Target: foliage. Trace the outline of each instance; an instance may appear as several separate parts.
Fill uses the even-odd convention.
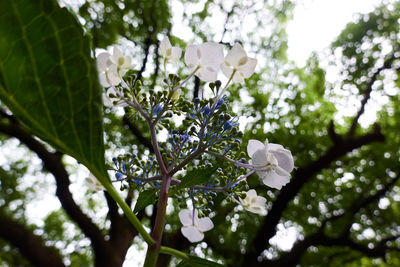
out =
[[[210,176],[227,184],[237,170],[224,160],[216,161],[212,155],[205,155],[188,166],[187,170],[173,177],[181,182],[171,187],[170,196],[176,197],[172,205],[168,204],[166,231],[163,245],[186,252],[181,254],[164,247],[160,251],[183,260],[172,259],[177,266],[214,264],[189,254],[231,266],[258,266],[258,259],[272,266],[357,266],[397,266],[399,262],[399,178],[400,138],[398,134],[400,110],[399,83],[399,22],[400,6],[398,1],[383,1],[381,6],[369,14],[360,15],[350,22],[334,43],[330,55],[312,54],[305,67],[296,67],[286,59],[287,40],[285,29],[295,3],[291,1],[232,1],[178,1],[184,11],[183,23],[195,33],[187,39],[180,35],[170,40],[182,47],[194,41],[221,41],[227,48],[238,41],[261,62],[255,74],[243,84],[235,84],[229,89],[226,105],[224,123],[234,117],[247,120],[243,137],[226,155],[232,158],[248,157],[243,153],[250,138],[281,144],[292,151],[297,167],[289,184],[280,191],[267,188],[260,183],[256,175],[249,176],[248,184],[238,184],[236,195],[248,186],[267,199],[268,215],[264,217],[249,213],[223,195],[201,197],[202,191],[192,193],[198,207],[204,206],[204,215],[210,215],[215,227],[205,234],[205,243],[191,246],[180,233],[178,213],[190,199],[190,190],[184,188],[208,184]],[[125,173],[129,162],[157,176],[155,160],[146,121],[127,107],[118,109],[101,107],[101,90],[98,85],[91,46],[102,49],[121,41],[135,44],[133,60],[139,70],[127,73],[126,78],[140,78],[132,92],[137,96],[144,92],[143,107],[153,115],[158,104],[166,102],[170,92],[158,93],[162,80],[179,83],[175,76],[163,77],[161,59],[158,51],[161,34],[173,32],[171,2],[161,1],[87,1],[76,11],[86,31],[92,38],[92,44],[73,14],[59,7],[55,1],[18,1],[2,1],[0,5],[0,143],[6,162],[0,165],[0,214],[23,224],[30,233],[41,235],[46,246],[57,252],[65,263],[77,266],[98,265],[121,266],[132,240],[139,248],[143,243],[137,236],[142,230],[131,227],[126,217],[120,215],[116,203],[124,197],[128,208],[134,206],[135,215],[129,215],[131,222],[137,217],[147,227],[154,228],[158,184],[153,183],[155,190],[140,186],[142,171],[132,168],[121,184],[118,201],[113,193],[84,195],[92,200],[89,206],[68,188],[76,170],[61,161],[60,152],[70,155],[105,179],[105,166],[114,171],[111,180],[115,182],[114,172]],[[182,101],[205,97],[212,88],[201,81],[190,79],[182,88],[182,98],[167,107],[174,112],[184,109],[185,121],[181,124],[174,118],[165,117],[159,126],[177,130],[159,144],[171,152],[178,152],[168,145],[177,142],[194,125],[190,111],[196,110],[200,122],[204,117],[204,108],[213,102]],[[54,193],[41,190],[46,172],[56,179],[55,189],[64,211],[53,211],[40,222],[31,222],[26,209],[36,196]],[[1,231],[0,265],[29,266],[31,259]],[[22,157],[9,157],[7,150],[14,137],[38,155],[44,166],[43,171],[36,163],[38,158],[27,152]],[[293,228],[296,235],[296,243],[287,252],[276,239]],[[254,19],[256,28],[246,29],[239,23],[244,17]],[[163,157],[171,166],[182,155],[163,153]],[[27,179],[36,174],[37,185],[26,189]],[[170,258],[164,255],[159,258],[160,266],[170,264]],[[179,62],[176,67],[178,77],[184,77],[185,70]],[[338,75],[333,81],[327,74],[334,67]],[[218,26],[209,19],[214,16],[223,17]],[[223,151],[226,142],[213,152]],[[342,112],[352,105],[351,113]],[[102,137],[104,120],[105,144]],[[196,144],[186,143],[192,149]],[[100,212],[105,205],[108,211]]]

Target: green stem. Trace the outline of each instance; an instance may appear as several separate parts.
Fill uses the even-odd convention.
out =
[[[188,260],[189,258],[189,256],[185,253],[175,249],[169,247],[161,246],[160,251],[160,253],[165,254],[171,255],[181,259],[184,260]]]
[[[145,230],[143,226],[139,220],[132,211],[131,209],[119,195],[112,184],[108,181],[104,182],[100,180],[107,191],[111,196],[119,205],[128,219],[135,228],[143,238],[148,245],[150,246],[156,243],[152,238],[149,233]],[[95,176],[98,177],[100,176]]]

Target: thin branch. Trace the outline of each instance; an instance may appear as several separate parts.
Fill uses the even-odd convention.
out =
[[[283,255],[277,260],[263,262],[254,264],[254,266],[293,266],[299,263],[302,256],[305,252],[310,246],[323,246],[327,247],[336,246],[342,246],[347,247],[353,250],[360,252],[366,256],[376,258],[384,258],[387,252],[391,250],[396,250],[396,248],[392,248],[387,246],[385,241],[383,240],[377,244],[374,248],[369,248],[369,247],[354,241],[348,236],[332,237],[326,236],[323,231],[321,231],[307,237],[302,240],[295,243],[290,252]],[[396,240],[395,239],[399,238],[399,235],[395,235],[384,239]]]
[[[56,251],[56,249],[44,245],[44,241],[40,237],[36,235],[24,225],[15,220],[11,219],[2,212],[0,212],[0,237],[17,247],[21,254],[27,259],[34,265],[39,267],[44,266],[64,267],[65,266],[60,255]]]
[[[194,84],[193,97],[193,101],[194,99],[199,97],[200,81],[200,80],[196,75],[194,78],[195,80]]]
[[[356,203],[344,213],[330,218],[323,221],[321,226],[316,234],[311,235],[303,240],[296,242],[290,252],[284,254],[277,260],[273,262],[272,266],[286,266],[298,264],[303,253],[311,246],[315,246],[319,245],[330,246],[336,245],[347,246],[364,254],[371,257],[385,257],[385,251],[389,249],[386,245],[386,242],[398,239],[400,235],[389,236],[383,239],[372,249],[359,244],[350,239],[348,231],[353,223],[352,219],[344,229],[342,233],[337,233],[337,237],[334,238],[326,236],[324,229],[326,223],[334,221],[346,215],[355,216],[361,209],[366,207],[372,203],[377,201],[382,197],[394,186],[396,182],[400,180],[400,174],[393,179],[380,190],[374,194],[371,195]]]
[[[143,51],[144,52],[144,56],[141,68],[138,73],[136,77],[136,81],[137,80],[141,79],[143,72],[145,71],[148,59],[149,51],[150,51],[150,47],[152,44],[152,34],[154,34],[150,31],[149,30],[148,35],[145,41]]]
[[[353,120],[350,127],[348,132],[347,135],[349,137],[353,136],[355,131],[358,124],[358,121],[362,114],[364,113],[366,104],[370,98],[374,83],[376,82],[379,76],[383,70],[391,68],[393,62],[396,58],[395,53],[392,53],[384,62],[382,66],[376,70],[368,82],[366,86],[366,89],[364,93],[360,108]],[[398,51],[395,48],[394,51]]]
[[[125,125],[127,125],[129,129],[136,137],[141,144],[142,144],[152,152],[153,152],[153,147],[150,140],[144,136],[143,135],[141,131],[133,124],[130,121],[127,114],[126,113],[123,117],[123,121]]]
[[[223,44],[223,40],[225,35],[227,31],[227,27],[229,22],[230,17],[234,14],[234,11],[236,7],[236,4],[234,4],[229,12],[227,13],[226,18],[224,24],[223,31],[221,37],[221,39],[219,43],[222,44]]]

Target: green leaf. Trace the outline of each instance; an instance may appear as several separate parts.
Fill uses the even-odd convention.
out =
[[[150,189],[148,190],[146,190],[140,193],[134,209],[135,214],[136,213],[140,211],[149,205],[155,203],[157,197],[156,192],[159,190]]]
[[[183,260],[176,266],[179,267],[219,267],[226,266],[208,260],[193,256],[189,255],[189,259],[187,260]]]
[[[212,174],[216,171],[217,167],[213,166],[214,167],[210,167],[203,169],[194,169],[187,172],[185,176],[181,179],[181,183],[176,187],[179,189],[190,187],[206,183],[211,177]]]
[[[0,2],[0,100],[7,105],[14,115],[36,135],[60,151],[70,155],[86,166],[99,178],[107,177],[104,162],[103,129],[101,88],[98,83],[97,71],[90,46],[90,41],[84,34],[81,26],[73,15],[65,8],[60,8],[55,0],[15,0]]]

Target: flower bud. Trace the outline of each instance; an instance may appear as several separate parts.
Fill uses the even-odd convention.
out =
[[[171,97],[171,100],[174,101],[178,100],[181,94],[181,90],[179,89],[174,92],[173,93]]]

